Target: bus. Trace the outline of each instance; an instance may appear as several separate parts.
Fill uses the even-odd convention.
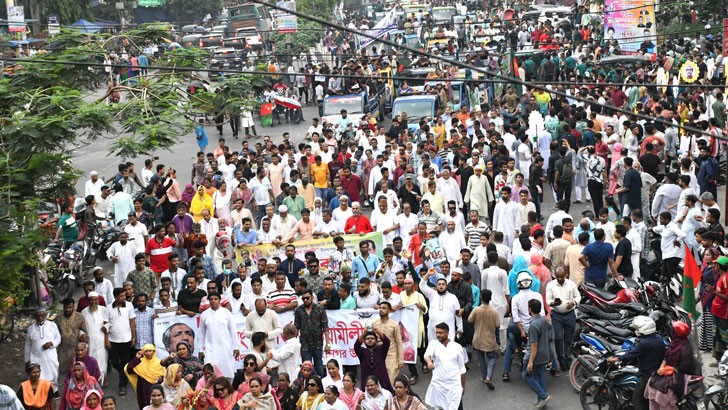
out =
[[[267,42],[271,40],[273,33],[273,27],[271,15],[265,6],[255,3],[245,3],[245,4],[230,6],[227,11],[229,17],[228,28],[228,33],[232,35],[242,28],[255,27],[262,36],[264,41]]]

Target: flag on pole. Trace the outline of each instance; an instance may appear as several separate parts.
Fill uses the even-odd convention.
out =
[[[689,246],[685,245],[684,273],[683,278],[684,295],[683,304],[683,308],[690,313],[694,320],[698,319],[700,315],[696,308],[695,297],[695,286],[700,282],[702,274],[699,267]]]

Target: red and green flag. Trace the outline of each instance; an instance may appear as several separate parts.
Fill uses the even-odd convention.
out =
[[[683,280],[684,293],[683,308],[692,315],[693,319],[696,320],[699,318],[700,314],[696,308],[695,295],[695,286],[700,282],[702,274],[699,267],[689,246],[685,245],[684,271]]]

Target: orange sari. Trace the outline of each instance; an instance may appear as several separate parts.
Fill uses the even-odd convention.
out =
[[[20,385],[22,389],[22,400],[26,409],[50,409],[49,393],[52,391],[52,384],[48,381],[40,379],[34,392],[30,380],[27,380]]]

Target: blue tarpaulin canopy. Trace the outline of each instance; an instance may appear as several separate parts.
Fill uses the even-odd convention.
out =
[[[109,22],[90,22],[84,19],[80,19],[74,23],[69,26],[69,28],[76,29],[86,33],[95,33],[107,28],[112,27],[117,25],[117,23]]]

